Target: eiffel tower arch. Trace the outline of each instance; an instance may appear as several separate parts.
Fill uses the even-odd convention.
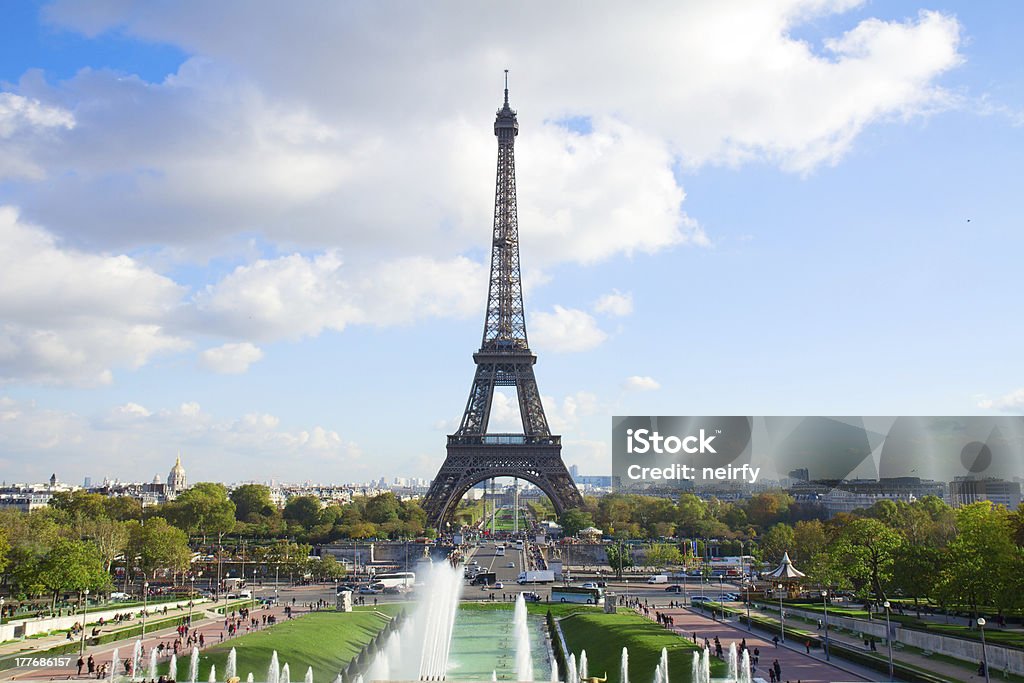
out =
[[[449,521],[459,500],[474,484],[496,477],[513,477],[532,482],[547,495],[559,515],[567,508],[580,506],[583,501],[562,460],[560,436],[551,434],[543,408],[533,369],[537,359],[528,346],[521,283],[514,150],[514,142],[519,128],[516,113],[508,105],[507,70],[503,107],[497,111],[494,128],[498,143],[497,166],[489,289],[481,347],[473,356],[476,370],[460,426],[456,432],[448,436],[446,460],[433,481],[423,503],[430,524],[439,530]],[[488,428],[495,387],[516,387],[523,434],[489,433]]]

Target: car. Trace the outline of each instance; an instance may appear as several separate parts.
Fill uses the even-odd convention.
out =
[[[468,563],[467,562],[467,566],[478,566],[479,564],[479,562],[475,560],[473,560]]]
[[[344,586],[340,586],[338,590],[338,594],[345,592],[353,592],[353,588],[352,587],[347,585],[342,585]]]
[[[720,601],[724,602],[735,601],[740,600],[740,594],[729,592],[731,593],[723,593],[720,597]]]
[[[699,596],[693,596],[690,598],[691,604],[704,603],[713,601],[711,597],[707,596],[703,596],[697,595]]]
[[[674,584],[666,587],[665,590],[666,592],[677,593],[682,593],[683,591],[682,587],[678,584]]]
[[[505,566],[508,568],[514,568],[516,567],[516,563],[514,562],[510,562]]]
[[[586,582],[581,585],[582,588],[592,589],[596,589],[600,586],[595,582]]]
[[[528,602],[541,602],[541,596],[535,592],[523,592],[522,594],[525,601]]]
[[[365,595],[376,595],[381,593],[381,590],[370,586],[364,586],[359,589],[358,593]]]
[[[110,600],[117,601],[126,601],[131,599],[131,596],[129,594],[122,592],[113,592],[109,595]]]

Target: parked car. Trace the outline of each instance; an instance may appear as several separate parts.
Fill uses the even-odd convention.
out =
[[[505,566],[508,568],[514,568],[516,567],[516,563],[514,562],[510,562]]]
[[[682,587],[676,583],[665,588],[665,592],[676,593],[682,593],[683,591]]]
[[[503,589],[504,587],[503,583],[499,581],[500,582],[496,582],[493,586],[494,589]]]
[[[381,593],[381,590],[370,586],[365,586],[360,588],[358,592],[365,595],[376,595]]]

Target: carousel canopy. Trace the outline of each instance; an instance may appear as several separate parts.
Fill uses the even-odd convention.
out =
[[[767,579],[783,581],[796,581],[805,577],[805,574],[794,567],[786,551],[780,565],[773,571],[763,575],[762,578]]]

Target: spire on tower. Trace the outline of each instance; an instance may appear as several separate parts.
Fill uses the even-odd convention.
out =
[[[504,69],[505,78],[504,99],[504,103],[505,107],[509,107],[508,90],[508,69]]]

